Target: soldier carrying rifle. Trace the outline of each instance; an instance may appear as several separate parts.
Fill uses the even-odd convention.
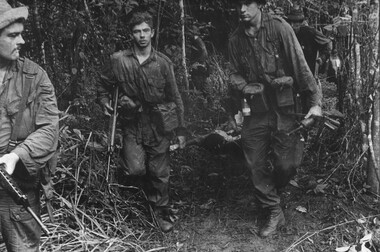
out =
[[[154,35],[153,22],[152,16],[146,12],[139,12],[133,14],[129,24],[129,28],[133,39],[133,46],[126,50],[117,52],[112,55],[109,63],[99,78],[98,87],[99,100],[104,109],[105,115],[115,112],[110,103],[109,95],[117,86],[119,93],[119,119],[123,133],[123,146],[119,159],[120,167],[124,173],[134,180],[143,178],[144,190],[153,209],[159,226],[164,233],[172,230],[173,226],[169,204],[169,177],[170,173],[169,158],[169,148],[174,132],[182,149],[185,145],[184,110],[182,100],[176,84],[172,62],[164,55],[153,48],[150,41]]]
[[[9,174],[21,190],[19,194],[27,196],[31,210],[39,216],[40,208],[39,185],[42,178],[41,174],[47,163],[54,155],[58,142],[58,125],[59,121],[57,105],[54,88],[45,71],[35,63],[25,58],[20,58],[20,48],[25,42],[22,36],[25,21],[28,15],[27,7],[12,8],[5,0],[0,0],[0,77],[2,81],[0,85],[0,167]],[[39,251],[41,231],[39,224],[28,211],[28,206],[18,205],[7,189],[6,185],[1,182],[0,191],[0,228],[6,247],[8,251]]]
[[[296,112],[301,110],[297,105],[301,103],[298,98],[304,99],[307,105],[305,119],[315,116],[322,117],[321,102],[322,96],[312,72],[311,72],[303,55],[301,47],[291,26],[281,18],[262,11],[266,0],[244,0],[237,3],[239,15],[241,22],[239,26],[231,36],[229,42],[229,51],[231,67],[231,85],[235,102],[243,101],[249,105],[250,112],[246,110],[241,136],[242,146],[247,165],[251,172],[255,195],[259,204],[268,215],[268,219],[260,231],[261,237],[267,237],[273,234],[278,227],[285,224],[285,217],[280,205],[281,201],[277,190],[286,185],[295,174],[297,168],[300,164],[303,150],[303,138],[299,131],[289,135],[288,132],[297,127]],[[231,115],[231,126],[236,128],[236,124]],[[267,165],[268,158],[272,158],[271,166]],[[238,111],[232,111],[234,115]]]

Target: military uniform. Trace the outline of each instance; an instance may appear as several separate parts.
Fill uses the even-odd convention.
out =
[[[175,130],[178,135],[185,135],[184,110],[182,100],[177,87],[172,63],[167,57],[153,49],[148,59],[140,64],[132,48],[127,50],[118,52],[112,55],[110,63],[105,69],[100,77],[98,85],[98,91],[100,102],[104,104],[109,101],[109,95],[115,85],[119,85],[120,96],[127,96],[137,104],[139,104],[135,109],[120,111],[119,115],[123,134],[123,147],[120,157],[120,165],[127,175],[145,175],[147,185],[145,189],[149,201],[155,207],[166,207],[169,201],[168,187],[170,171],[169,160],[169,146],[172,135],[162,132],[155,113],[155,107],[159,104],[163,104],[169,102],[174,102],[177,106],[177,118],[180,126]]]
[[[262,13],[261,26],[255,36],[251,36],[246,33],[243,25],[239,26],[229,39],[229,52],[231,67],[231,87],[237,103],[242,99],[244,90],[252,83],[260,83],[264,88],[261,97],[262,101],[260,106],[251,106],[252,116],[245,117],[242,132],[242,145],[247,164],[252,174],[252,180],[255,188],[256,196],[263,208],[270,208],[279,206],[280,198],[277,192],[278,188],[286,185],[295,172],[301,161],[303,148],[302,136],[298,133],[289,136],[285,134],[296,127],[296,118],[293,113],[300,108],[295,105],[300,103],[297,97],[303,98],[308,108],[321,104],[321,92],[306,62],[296,36],[290,25],[280,18],[266,13]],[[272,84],[274,79],[290,75],[294,80],[291,90],[293,103],[283,105],[279,103],[279,99],[276,95],[278,91]],[[268,163],[268,159],[273,161]]]
[[[299,30],[296,34],[297,37],[302,49],[303,49],[304,55],[312,73],[314,73],[316,64],[317,55],[319,52],[319,57],[322,61],[321,63],[326,62],[332,50],[332,41],[323,34],[317,30],[311,27],[302,25]]]
[[[31,87],[30,87],[18,134],[18,144],[11,152],[16,153],[20,159],[17,164],[12,176],[22,190],[28,197],[32,209],[39,215],[40,206],[39,195],[39,184],[41,171],[45,166],[47,162],[54,154],[57,147],[59,118],[54,88],[45,71],[34,63],[29,61],[31,66],[36,69]],[[8,251],[39,251],[40,232],[40,228],[37,223],[27,211],[21,206],[16,204],[4,189],[0,187],[0,229],[7,247]],[[5,74],[2,84],[0,86],[0,157],[7,153],[12,130],[19,107],[25,83],[22,82],[24,76],[29,71],[23,67],[26,59],[20,58],[12,63]]]

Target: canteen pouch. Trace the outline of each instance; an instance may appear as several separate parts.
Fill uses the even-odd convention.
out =
[[[266,112],[269,110],[269,106],[267,100],[264,90],[264,85],[260,83],[249,83],[243,89],[243,93],[245,98],[246,97],[252,113],[261,113]]]
[[[282,77],[276,78],[272,80],[271,85],[274,90],[275,90],[275,94],[278,107],[282,108],[283,107],[292,106],[294,105],[293,86],[293,78],[290,76],[284,76]]]

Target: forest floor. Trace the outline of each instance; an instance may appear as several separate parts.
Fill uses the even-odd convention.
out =
[[[379,196],[371,194],[365,184],[365,176],[358,166],[359,161],[347,162],[350,150],[344,151],[354,139],[344,139],[350,137],[348,132],[332,132],[325,129],[321,131],[314,130],[310,132],[303,163],[294,179],[281,191],[281,203],[287,224],[271,237],[263,239],[257,235],[265,220],[264,214],[255,202],[250,174],[244,165],[244,161],[239,148],[234,148],[226,154],[206,150],[198,146],[190,146],[183,150],[172,153],[171,195],[173,207],[178,210],[178,217],[174,231],[168,234],[159,233],[155,238],[164,251],[255,252],[267,252],[292,251],[296,252],[333,251],[358,251],[353,249],[353,245],[372,247],[370,251],[380,251],[378,240],[380,227],[378,220],[380,213]],[[336,106],[336,87],[331,83],[324,83],[324,111]],[[361,240],[364,236],[366,240],[370,234],[370,241]],[[154,241],[151,248],[159,246]],[[341,148],[343,144],[347,144],[346,148]]]
[[[135,186],[127,186],[116,183],[109,184],[105,183],[106,159],[106,150],[94,143],[90,144],[78,129],[66,127],[61,133],[63,149],[55,177],[56,197],[52,200],[55,222],[51,223],[48,219],[44,199],[42,206],[42,219],[51,232],[50,236],[43,235],[41,241],[41,251],[52,252],[68,251],[72,252],[87,251],[101,252],[105,251],[148,252],[162,251],[169,252],[275,252],[357,251],[370,252],[380,251],[380,197],[370,193],[369,187],[365,184],[366,178],[365,170],[362,166],[366,163],[363,155],[356,157],[360,151],[357,143],[361,141],[361,136],[356,127],[348,130],[343,122],[342,129],[337,131],[321,130],[314,129],[310,131],[304,155],[303,163],[294,179],[280,191],[282,207],[285,213],[286,225],[280,229],[273,236],[263,239],[258,236],[259,231],[265,221],[264,213],[255,202],[250,174],[245,166],[240,146],[232,142],[222,148],[209,148],[215,145],[191,145],[184,149],[171,152],[170,203],[175,211],[177,219],[173,231],[169,233],[162,233],[154,222],[142,190]],[[194,113],[197,117],[203,113],[205,117],[193,122],[192,135],[199,136],[213,131],[221,116],[212,109],[209,114],[203,107]],[[337,102],[330,98],[336,96],[336,89],[324,87],[324,111],[330,110]],[[5,251],[5,245],[0,243],[0,251]],[[117,181],[121,181],[122,177],[117,177]],[[208,118],[215,118],[216,123]]]
[[[321,173],[316,169],[311,169],[312,175],[303,167],[293,181],[281,191],[282,205],[286,219],[286,225],[271,237],[263,239],[258,236],[258,230],[263,225],[265,217],[260,209],[255,203],[253,195],[253,188],[249,173],[244,166],[242,158],[228,155],[216,155],[197,147],[189,147],[187,155],[192,160],[175,160],[180,154],[173,154],[174,161],[171,192],[173,207],[178,210],[179,218],[176,223],[174,231],[168,234],[157,234],[163,251],[204,251],[215,252],[219,251],[228,252],[249,251],[253,252],[304,251],[335,251],[335,248],[357,244],[366,234],[379,228],[375,218],[380,212],[376,198],[363,195],[358,198],[353,198],[335,175],[328,178],[331,172],[325,170]]]

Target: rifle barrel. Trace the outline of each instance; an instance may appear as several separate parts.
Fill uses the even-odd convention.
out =
[[[115,139],[114,141],[116,131],[117,113],[118,100],[119,92],[119,88],[117,85],[114,90],[113,101],[113,113],[111,117],[110,124],[111,129],[110,130],[108,150],[108,158],[107,165],[106,180],[108,184],[109,182],[109,177],[111,161],[111,158],[114,151],[114,145]]]
[[[44,233],[48,236],[50,235],[50,233],[48,229],[47,228],[38,217],[34,212],[28,205],[27,207],[25,207],[28,212],[29,212],[39,225]]]
[[[6,172],[5,168],[5,164],[0,164],[0,176],[1,184],[3,187],[9,194],[12,197],[16,204],[21,205],[27,210],[39,225],[45,234],[48,235],[50,234],[48,230],[44,224],[43,224],[39,218],[33,211],[30,207],[30,204],[25,194],[19,189],[17,185],[13,180],[10,175]]]

